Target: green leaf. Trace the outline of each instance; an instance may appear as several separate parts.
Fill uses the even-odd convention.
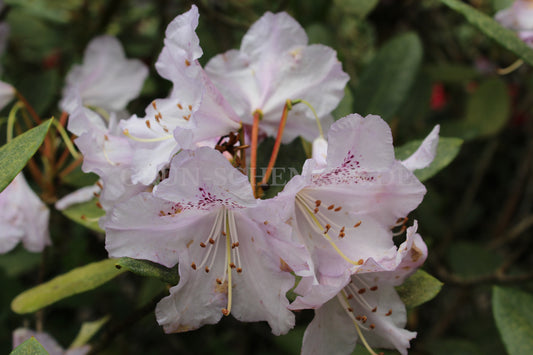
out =
[[[426,345],[431,355],[482,355],[483,353],[480,349],[479,345],[475,341],[471,339],[446,338],[447,339],[441,339],[433,340]]]
[[[14,349],[10,354],[11,355],[47,355],[49,354],[41,344],[33,337],[31,337],[31,338],[25,341]]]
[[[401,285],[395,288],[407,308],[413,308],[422,304],[434,298],[440,291],[443,284],[438,280],[424,271],[419,269],[412,275]]]
[[[73,205],[61,211],[65,216],[74,221],[94,231],[103,233],[104,231],[99,227],[98,222],[99,218],[106,214],[102,209],[97,206],[97,199],[93,199],[83,203]]]
[[[124,257],[119,259],[116,263],[116,268],[123,268],[129,271],[142,276],[149,277],[153,277],[159,279],[172,285],[177,285],[179,281],[178,265],[170,269],[163,266],[159,264],[146,260],[132,259],[133,258]]]
[[[503,342],[509,354],[514,355],[533,354],[533,295],[514,289],[495,286],[493,289],[493,295],[492,304],[493,314]]]
[[[489,136],[498,133],[504,127],[506,122],[510,115],[510,99],[506,84],[498,78],[493,78],[482,83],[471,97],[467,104],[466,115],[464,123],[466,128],[471,128],[477,132],[478,137]]]
[[[19,6],[23,8],[33,15],[41,18],[59,23],[68,23],[70,20],[74,11],[80,8],[83,4],[83,0],[5,0],[5,4]]]
[[[383,119],[390,120],[406,98],[418,72],[422,58],[422,47],[419,37],[414,33],[407,33],[398,36],[386,43],[379,51],[374,59],[364,70],[354,91],[354,112],[364,115],[369,114],[381,115]]]
[[[70,346],[69,349],[81,347],[88,343],[93,336],[98,332],[109,319],[109,316],[105,316],[98,320],[90,322],[85,322],[83,323],[79,332],[74,340]]]
[[[10,142],[0,147],[0,191],[3,191],[16,176],[24,167],[28,161],[35,153],[43,141],[53,120],[50,119],[38,126],[16,137]]]
[[[443,63],[444,64],[429,65],[424,67],[423,72],[430,76],[433,81],[437,81],[449,83],[462,83],[479,78],[481,73],[471,66],[461,65],[457,64]]]
[[[105,283],[126,271],[115,268],[116,259],[107,259],[102,261],[92,263],[82,267],[77,268],[65,274],[58,276],[47,282],[24,292],[19,295],[12,301],[11,306],[13,311],[20,314],[31,313],[65,298],[80,293],[94,289]]]
[[[427,180],[449,165],[459,153],[463,140],[458,138],[454,138],[440,137],[435,158],[429,166],[423,169],[415,170],[414,173],[422,182]],[[395,149],[396,158],[400,160],[404,160],[417,150],[423,140],[415,140]]]
[[[444,4],[463,15],[470,23],[481,31],[486,35],[494,40],[504,47],[512,52],[531,65],[533,65],[533,50],[530,48],[512,31],[503,27],[497,22],[487,15],[478,11],[472,7],[464,3],[457,0],[439,0]]]

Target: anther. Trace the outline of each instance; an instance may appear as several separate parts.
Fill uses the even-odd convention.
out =
[[[316,207],[313,212],[315,213],[313,214],[317,214],[319,212],[319,208],[317,207]]]
[[[378,286],[374,286],[369,289],[372,291],[376,291],[378,288]]]
[[[208,273],[209,273],[210,270],[208,266],[205,267],[205,272]]]
[[[360,316],[356,316],[355,319],[359,321],[363,318]]]
[[[334,204],[331,205],[327,207],[328,210],[332,210],[335,206]]]
[[[214,244],[215,242],[216,241],[212,238],[209,238],[209,242],[210,244]]]
[[[356,228],[360,226],[362,222],[363,221],[360,221],[358,222],[352,227]]]
[[[269,222],[265,220],[263,223],[265,224],[263,225],[267,225],[268,223]]]
[[[192,269],[196,270],[196,268],[197,268],[195,263],[193,262],[191,265]]]
[[[103,208],[100,202],[98,201],[97,200],[96,205],[98,208],[103,209]]]
[[[326,224],[324,231],[324,234],[328,233],[328,232],[331,227],[329,224]]]
[[[200,242],[200,246],[203,248],[207,247],[206,246],[206,244],[202,242]]]
[[[375,329],[375,324],[370,324],[369,328],[370,326],[370,329]]]
[[[237,273],[242,273],[242,268],[238,268],[236,269]]]
[[[232,261],[229,265],[232,269],[236,268],[236,266]]]
[[[362,265],[364,262],[364,260],[363,259],[359,259],[357,263],[358,265]]]
[[[146,120],[145,122],[147,127],[150,128],[151,128],[149,120]]]
[[[367,317],[366,316],[362,316],[361,319],[362,323],[366,323],[367,319]]]
[[[192,105],[189,104],[188,107],[189,111],[192,111]]]
[[[353,308],[349,307],[346,309],[350,312],[353,312]]]
[[[154,109],[154,110],[158,110],[157,109],[156,101],[152,101],[152,105]]]
[[[101,182],[99,181],[97,181],[96,185],[101,189],[103,189],[103,186]]]
[[[183,106],[179,103],[178,102],[177,106],[180,110],[183,109]]]
[[[224,231],[222,231],[222,235],[225,236],[226,236],[226,232]]]
[[[340,206],[336,208],[335,207],[334,211],[337,212],[341,210],[343,208]]]
[[[392,313],[392,309],[388,309],[390,310],[384,315],[386,316],[390,316]]]
[[[216,279],[217,284],[221,285],[222,284],[222,280],[219,278]]]
[[[222,313],[224,316],[228,316],[229,314],[229,310],[228,310],[224,308],[223,310],[222,308]]]
[[[187,67],[191,65],[190,61],[186,59],[185,62],[185,64]]]
[[[362,294],[366,292],[366,289],[364,288],[362,288],[358,290],[358,294]]]
[[[353,298],[354,296],[351,294],[350,293],[347,297],[348,300]]]
[[[375,307],[371,310],[374,314],[377,310],[377,307]]]
[[[321,200],[316,200],[315,203],[316,207],[319,207],[321,204]]]

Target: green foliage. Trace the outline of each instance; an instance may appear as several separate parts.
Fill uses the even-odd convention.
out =
[[[427,345],[430,355],[482,355],[483,353],[478,345],[474,342],[470,340],[458,339],[450,338],[452,339],[438,339],[432,342]]]
[[[14,251],[6,254],[0,255],[0,269],[4,269],[3,270],[8,277],[14,277],[19,276],[33,269],[40,264],[41,258],[41,253],[32,253],[27,251],[21,247],[17,247]]]
[[[25,341],[14,349],[10,354],[11,355],[47,355],[49,354],[39,342],[33,337],[31,337],[31,338]]]
[[[364,18],[375,8],[379,1],[380,0],[335,0],[335,5],[339,6],[345,13],[349,14],[358,18]]]
[[[484,248],[479,244],[461,241],[450,246],[447,257],[450,267],[454,273],[466,278],[486,275],[495,271],[503,261],[500,255],[495,252],[495,251]]]
[[[443,3],[454,10],[460,13],[473,25],[485,34],[497,42],[501,45],[515,54],[531,65],[533,65],[533,50],[526,45],[522,40],[518,38],[514,32],[503,27],[489,16],[476,10],[470,6],[457,0],[439,0]]]
[[[389,121],[404,101],[417,75],[422,59],[422,47],[419,37],[414,33],[405,33],[390,40],[381,48],[374,59],[364,70],[354,91],[354,111],[362,115],[376,114]]]
[[[83,5],[83,0],[5,0],[6,4],[20,7],[37,17],[59,23],[66,23],[72,19],[73,12],[78,9]]]
[[[116,259],[109,259],[98,262],[92,263],[88,265],[74,269],[65,274],[58,276],[51,280],[36,287],[26,291],[16,297],[12,302],[11,307],[14,312],[21,314],[34,312],[40,309],[65,298],[73,295],[91,290],[100,286],[126,271],[115,268]]]
[[[89,201],[73,205],[61,211],[64,215],[75,222],[80,224],[88,228],[97,232],[103,233],[104,231],[99,227],[98,222],[99,218],[106,214],[101,208],[97,206],[97,200],[96,198]]]
[[[494,317],[501,336],[509,355],[529,354],[533,353],[533,295],[514,289],[495,286],[493,290],[492,308]]]
[[[117,260],[116,267],[119,269],[123,268],[129,271],[142,276],[147,277],[153,277],[161,280],[172,285],[177,285],[179,281],[178,265],[170,269],[163,266],[159,264],[146,260],[135,259],[124,257]]]
[[[429,166],[423,169],[415,170],[414,174],[418,177],[420,181],[425,181],[433,176],[450,164],[459,153],[463,140],[458,138],[452,138],[440,137],[435,158]],[[396,158],[400,160],[404,160],[417,150],[423,140],[415,140],[395,149]]]
[[[81,327],[80,331],[70,346],[72,348],[81,347],[88,343],[93,336],[109,321],[109,315],[98,320],[90,322],[84,322]]]
[[[452,63],[442,63],[438,64],[434,64],[425,66],[423,70],[426,74],[430,76],[432,80],[440,82],[451,83],[462,83],[469,80],[474,80],[480,77],[480,73],[476,69],[471,66],[464,65]]]
[[[510,99],[507,87],[501,79],[494,78],[484,81],[468,99],[465,116],[461,121],[449,123],[443,125],[443,132],[452,135],[467,139],[486,137],[496,134],[502,130],[506,123],[510,115]]]
[[[443,284],[438,280],[424,271],[419,269],[412,275],[401,285],[395,288],[397,291],[400,297],[405,304],[407,308],[414,308],[434,298],[441,290]]]
[[[48,120],[40,125],[22,134],[0,148],[0,177],[0,191],[3,191],[16,176],[24,167],[28,161],[35,153],[43,141],[53,120]]]

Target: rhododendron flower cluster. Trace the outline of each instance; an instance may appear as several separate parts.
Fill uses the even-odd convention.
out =
[[[106,233],[106,246],[110,257],[126,257],[149,260],[169,268],[179,264],[180,281],[156,307],[156,319],[166,332],[183,332],[213,323],[230,314],[241,321],[267,321],[275,335],[284,334],[295,325],[294,310],[315,308],[315,318],[305,333],[303,353],[351,353],[357,340],[369,347],[395,348],[404,355],[415,333],[405,330],[406,310],[394,288],[423,263],[428,251],[417,230],[417,222],[408,228],[407,215],[421,203],[426,190],[411,171],[425,167],[434,159],[438,137],[438,126],[411,157],[403,161],[395,160],[391,130],[379,116],[351,114],[333,123],[331,112],[342,98],[348,78],[331,47],[309,44],[303,28],[286,13],[267,13],[254,24],[243,38],[240,50],[230,50],[211,59],[204,69],[197,60],[203,55],[196,32],[199,15],[196,7],[172,20],[167,29],[164,45],[155,67],[158,73],[174,85],[168,97],[154,99],[146,108],[144,117],[121,118],[119,111],[137,94],[147,72],[141,63],[125,59],[118,42],[106,36],[93,41],[87,49],[83,64],[69,74],[62,104],[71,114],[68,129],[79,137],[74,141],[84,156],[83,171],[99,174],[99,184],[69,197],[70,201],[80,201],[96,193],[106,214],[99,222]],[[313,157],[305,162],[301,175],[294,176],[277,196],[263,199],[263,184],[257,182],[257,145],[267,136],[276,138],[275,149],[299,136],[313,142]],[[297,297],[291,304],[286,295],[298,280]],[[406,233],[406,240],[398,248],[392,237]]]

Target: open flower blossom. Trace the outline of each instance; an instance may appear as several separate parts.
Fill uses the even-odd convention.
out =
[[[352,354],[357,341],[365,343],[367,347],[378,348],[397,349],[402,355],[406,355],[409,347],[409,341],[415,337],[416,333],[404,329],[406,322],[406,310],[394,287],[399,285],[423,263],[427,256],[427,248],[420,235],[416,233],[417,225],[416,220],[414,225],[408,228],[406,241],[400,245],[395,256],[379,264],[370,260],[364,263],[360,271],[350,277],[350,281],[337,295],[316,309],[314,318],[305,331],[302,348],[302,354]],[[312,283],[310,279],[303,279],[295,290],[296,293],[306,294],[312,290]],[[306,309],[314,305],[305,305]]]
[[[267,321],[275,334],[286,333],[294,324],[294,315],[287,309],[288,303],[285,294],[293,286],[294,278],[281,260],[276,250],[290,234],[290,229],[278,216],[275,208],[266,201],[256,200],[246,176],[232,166],[226,158],[216,150],[206,147],[202,147],[192,151],[186,149],[175,156],[170,165],[169,176],[155,187],[152,193],[142,193],[116,206],[105,218],[103,225],[106,231],[106,247],[111,257],[127,257],[150,260],[171,268],[179,261],[180,283],[169,290],[171,294],[160,302],[156,309],[157,320],[167,332],[177,332],[195,329],[203,325],[218,322],[222,316],[230,313],[242,321]],[[292,249],[287,239],[285,248]],[[294,246],[293,253],[297,252],[299,246]]]
[[[167,166],[173,155],[180,149],[194,149],[199,142],[225,135],[240,128],[239,118],[208,78],[198,61],[202,53],[198,38],[195,32],[199,16],[197,7],[193,5],[189,11],[176,17],[168,26],[166,30],[165,44],[156,64],[156,69],[161,76],[173,82],[173,88],[169,97],[155,100],[147,107],[145,118],[133,117],[122,123],[121,127],[130,139],[135,151],[133,161],[135,172],[132,178],[134,183],[151,184],[156,177],[159,171]]]
[[[243,123],[251,125],[254,112],[261,112],[260,130],[269,136],[276,136],[280,115],[287,100],[305,100],[313,106],[321,119],[325,119],[338,104],[344,95],[344,88],[349,78],[342,68],[334,50],[326,46],[317,44],[309,45],[307,36],[303,28],[291,17],[286,13],[275,14],[267,12],[254,24],[244,36],[239,50],[231,50],[210,60],[206,66],[206,71],[211,79],[230,103]],[[299,135],[309,140],[317,136],[314,114],[304,105],[297,105],[289,113],[282,142],[288,143]]]
[[[509,8],[496,12],[495,19],[503,26],[516,31],[519,37],[530,46],[533,46],[533,1],[529,0],[516,0]]]
[[[77,101],[81,99],[82,105],[100,108],[110,112],[122,110],[126,107],[127,103],[138,96],[148,73],[148,68],[139,60],[126,58],[120,42],[112,36],[101,36],[93,39],[86,48],[82,64],[74,66],[67,75],[65,88],[63,90],[63,97],[60,103],[61,110],[71,113],[77,106]]]
[[[29,186],[21,172],[15,178],[0,194],[0,230],[2,231],[0,235],[0,253],[5,253],[11,250],[21,241],[28,251],[35,252],[41,252],[45,246],[51,244],[48,227],[49,219],[49,210],[46,206]]]
[[[104,118],[93,111],[83,106],[78,106],[69,117],[68,129],[79,137],[74,141],[84,157],[82,168],[83,172],[93,172],[100,176],[101,181],[98,185],[102,191],[99,195],[101,205],[106,209],[118,202],[146,189],[145,185],[132,183],[132,177],[133,172],[132,163],[133,151],[128,138],[124,136],[118,126],[119,121],[113,112],[106,123]],[[83,198],[92,199],[90,191],[96,192],[96,187],[84,189],[79,192],[75,192],[65,200],[61,201],[59,207],[66,207],[69,202],[83,202]]]
[[[47,333],[34,331],[30,329],[26,328],[19,328],[14,331],[12,336],[13,340],[13,348],[15,348],[21,344],[25,341],[33,337],[42,345],[49,355],[83,355],[87,354],[90,350],[90,346],[88,345],[77,347],[70,348],[66,350],[62,348],[60,344],[51,336]]]
[[[291,208],[289,221],[298,239],[308,250],[308,270],[299,272],[299,268],[289,264],[299,276],[312,276],[315,287],[329,289],[332,294],[336,294],[335,288],[344,287],[351,275],[358,271],[370,259],[376,261],[386,259],[396,254],[392,229],[397,226],[401,227],[403,219],[421,202],[426,190],[416,177],[399,161],[395,160],[390,127],[378,116],[371,115],[364,117],[354,114],[339,120],[332,125],[328,135],[326,166],[319,167],[314,159],[306,161],[301,176],[294,176],[276,198],[283,201]],[[428,139],[414,156],[412,165],[419,167],[423,164],[414,163],[424,160],[428,165],[432,158],[427,156],[436,152],[426,146],[434,144],[434,139]]]

